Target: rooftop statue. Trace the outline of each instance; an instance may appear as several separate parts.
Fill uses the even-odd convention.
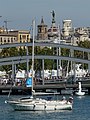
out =
[[[55,14],[54,10],[50,13],[52,13],[52,23],[55,23]]]

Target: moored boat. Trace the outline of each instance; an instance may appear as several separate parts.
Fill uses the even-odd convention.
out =
[[[36,99],[32,98],[22,98],[17,100],[13,100],[7,101],[5,102],[8,103],[12,106],[14,110],[21,110],[19,111],[24,110],[33,111],[37,111],[52,110],[50,111],[55,110],[72,110],[73,100],[73,99],[71,96],[68,101],[66,100],[48,100],[37,98]]]
[[[16,100],[6,100],[5,103],[7,103],[11,105],[14,109],[15,110],[23,111],[22,110],[37,111],[52,110],[71,110],[72,108],[73,102],[73,98],[71,97],[70,96],[69,100],[64,99],[62,100],[47,100],[39,98],[34,98],[33,95],[34,89],[33,91],[33,74],[34,68],[33,70],[34,64],[34,38],[33,36],[33,40],[32,55],[32,72],[31,77],[30,75],[26,82],[26,86],[29,87],[31,87],[32,89],[32,96],[30,97],[21,98]],[[33,27],[34,25],[33,29],[35,26],[35,21],[33,21]]]

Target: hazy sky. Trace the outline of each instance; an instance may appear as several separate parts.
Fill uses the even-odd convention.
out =
[[[36,18],[36,25],[41,23],[41,17],[43,16],[45,24],[49,25],[50,27],[51,23],[51,13],[49,13],[53,10],[55,10],[56,16],[56,23],[61,25],[62,27],[62,20],[67,19],[71,19],[72,21],[73,27],[85,27],[90,26],[90,0],[0,0],[0,16],[3,16],[0,19],[0,26],[3,26],[5,20],[9,21],[8,24],[8,29],[24,29],[29,30],[30,28],[31,22],[32,24],[32,19]]]

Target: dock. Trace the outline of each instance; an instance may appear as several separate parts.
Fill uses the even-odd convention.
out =
[[[68,90],[73,90],[74,91],[78,89],[78,83],[70,84],[63,82],[65,83],[60,82],[62,83],[59,82],[57,83],[52,83],[54,84],[50,83],[46,84],[42,85],[43,84],[37,84],[33,86],[33,88],[35,91],[36,92],[42,92],[46,93],[47,90],[55,90],[59,93],[62,94],[62,92],[60,91],[65,90],[68,92]],[[19,86],[5,85],[0,85],[0,95],[5,94],[9,94],[10,90],[11,92],[11,94],[14,95],[23,95],[29,93],[27,94],[31,94],[31,87]],[[87,81],[82,82],[82,89],[87,90],[88,90],[88,94],[90,95],[90,79],[87,83]]]

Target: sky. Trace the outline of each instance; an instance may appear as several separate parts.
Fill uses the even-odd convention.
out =
[[[36,26],[41,23],[41,20],[42,16],[43,16],[45,24],[47,24],[49,28],[50,25],[51,27],[51,11],[54,10],[55,12],[55,17],[57,26],[59,23],[62,28],[62,21],[66,19],[71,19],[73,27],[90,27],[90,13],[89,15],[90,9],[90,0],[0,0],[0,16],[3,16],[1,17],[0,18],[0,27],[5,26],[5,25],[4,21],[8,21],[7,24],[8,29],[17,29],[21,30],[21,29],[25,30],[29,30],[32,24],[32,20],[35,19],[36,23]]]

